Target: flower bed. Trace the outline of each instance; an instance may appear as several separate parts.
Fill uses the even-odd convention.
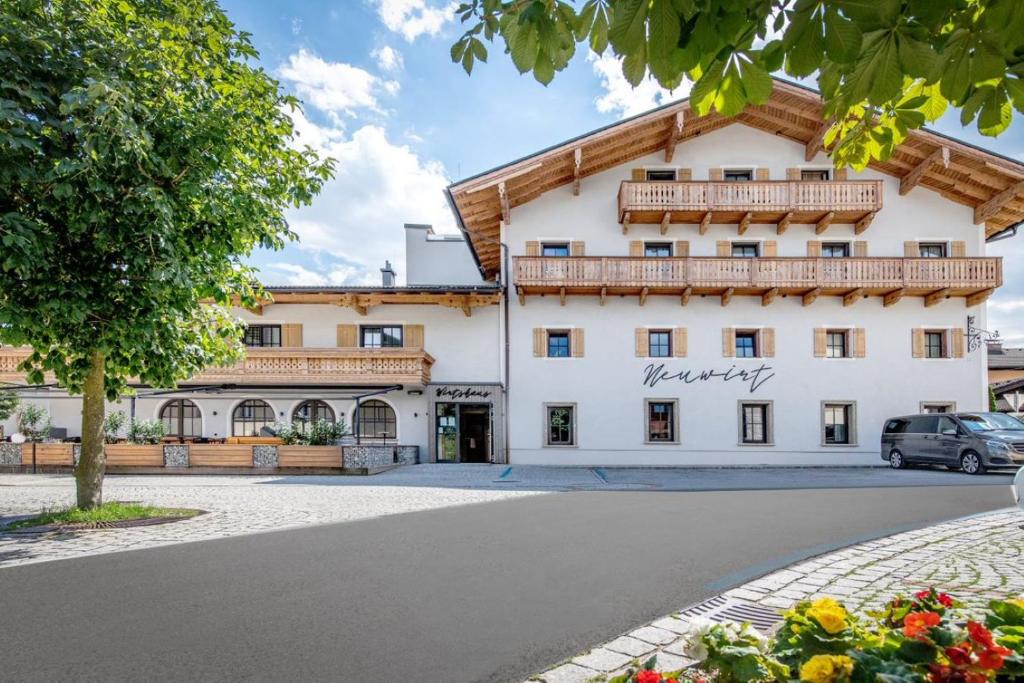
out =
[[[830,598],[801,603],[784,615],[784,621],[772,637],[766,637],[748,624],[720,623],[698,618],[693,620],[684,638],[686,654],[697,661],[695,668],[677,672],[658,672],[656,658],[611,679],[609,683],[706,683],[743,683],[799,680],[808,683],[975,683],[1024,681],[1024,599],[991,601],[980,620],[964,617],[957,602],[947,594],[931,589],[916,593],[912,598],[896,597],[882,611],[863,618],[849,613],[841,603]]]

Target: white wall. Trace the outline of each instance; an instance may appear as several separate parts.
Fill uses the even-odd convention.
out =
[[[465,239],[459,234],[435,234],[430,225],[406,224],[406,266],[408,270],[405,280],[408,285],[481,285],[485,284]]]

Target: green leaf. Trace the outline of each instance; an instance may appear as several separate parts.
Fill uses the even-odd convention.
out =
[[[622,68],[623,74],[628,82],[635,87],[641,83],[646,73],[647,62],[646,57],[646,47],[642,43],[639,48],[633,53],[626,55],[622,62]]]
[[[611,23],[609,31],[609,40],[619,54],[632,55],[645,43],[647,14],[649,6],[649,0],[622,0],[611,7],[612,12]]]
[[[602,7],[596,13],[592,29],[590,35],[590,47],[595,53],[599,55],[603,54],[607,47],[608,43],[609,26],[607,14]]]
[[[992,88],[981,109],[978,119],[978,129],[984,136],[997,136],[1008,128],[1012,119],[1012,107],[1003,88]]]
[[[849,63],[855,60],[860,51],[863,37],[860,29],[853,21],[841,17],[838,12],[833,9],[828,9],[825,13],[825,51],[830,59],[838,63]]]
[[[1021,79],[1008,77],[1004,81],[1004,85],[1015,109],[1024,115],[1024,83]]]
[[[650,8],[649,27],[650,25],[649,48],[652,55],[665,56],[677,48],[680,36],[680,19],[673,4],[673,0],[652,0]]]
[[[769,73],[757,63],[751,62],[741,63],[740,74],[747,101],[752,104],[762,104],[769,99],[773,88],[773,82]]]
[[[901,658],[908,662],[918,664],[926,664],[935,661],[937,654],[937,650],[934,646],[927,642],[919,640],[905,640],[900,643],[898,651]]]
[[[537,56],[535,62],[534,71],[533,69],[535,79],[546,86],[553,80],[555,71],[553,63],[551,59],[546,52],[542,51]]]

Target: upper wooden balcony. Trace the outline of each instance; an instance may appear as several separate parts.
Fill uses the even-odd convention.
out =
[[[780,235],[791,224],[815,224],[819,234],[833,223],[854,224],[858,234],[866,229],[875,215],[882,207],[883,182],[874,180],[849,181],[675,181],[621,182],[618,200],[618,216],[625,232],[631,224],[661,224],[663,234],[670,223],[699,224],[702,235],[710,224],[738,224],[741,235],[749,224],[776,224]]]
[[[820,296],[842,296],[846,306],[866,296],[883,296],[886,307],[906,296],[923,296],[927,307],[949,297],[964,297],[968,307],[983,302],[1002,282],[1002,259],[997,257],[969,258],[884,258],[866,257],[844,258],[766,257],[754,258],[726,257],[649,258],[637,257],[515,257],[513,266],[516,289],[522,304],[528,295],[557,294],[564,305],[566,294],[601,296],[602,305],[606,297],[614,295],[637,295],[642,306],[649,295],[679,295],[684,306],[693,294],[721,296],[722,305],[727,305],[734,295],[756,295],[767,305],[779,295],[800,295],[806,306]]]
[[[245,359],[231,366],[211,368],[186,383],[196,384],[279,385],[283,386],[326,385],[330,384],[383,386],[397,384],[424,385],[428,383],[434,358],[422,349],[409,348],[336,348],[274,347],[270,348],[248,348]],[[26,376],[16,368],[30,353],[30,349],[6,347],[0,349],[0,381],[23,382]]]

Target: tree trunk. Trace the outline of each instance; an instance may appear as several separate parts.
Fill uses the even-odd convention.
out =
[[[105,469],[104,436],[103,427],[105,412],[104,368],[105,358],[101,351],[95,350],[89,354],[90,368],[84,384],[82,416],[82,437],[80,458],[75,470],[77,486],[77,506],[82,509],[94,508],[102,504],[102,485]]]

